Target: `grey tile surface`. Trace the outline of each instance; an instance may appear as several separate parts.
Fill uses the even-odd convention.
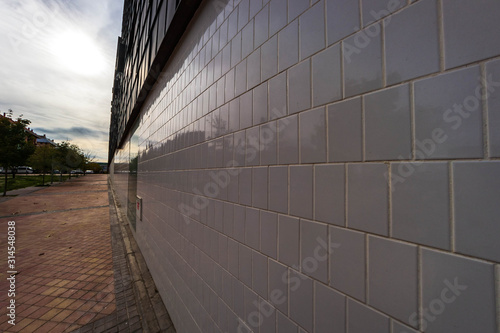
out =
[[[308,332],[312,332],[313,322],[313,280],[310,278],[304,275],[291,270],[290,273],[290,318],[296,322]]]
[[[300,231],[299,224],[299,219],[283,215],[279,215],[278,220],[278,258],[280,262],[286,265],[290,266],[294,265],[298,267],[300,258],[299,249],[299,235]]]
[[[383,76],[382,71],[382,45],[380,32],[376,34],[363,31],[355,35],[346,39],[343,43],[344,77],[345,97],[353,96],[378,89],[382,87]],[[381,29],[380,24],[374,24],[375,30]]]
[[[279,72],[292,66],[298,62],[299,52],[298,20],[295,21],[287,25],[284,29],[279,32],[278,37],[278,66]]]
[[[314,322],[315,328],[315,332],[320,333],[345,333],[345,306],[345,296],[319,283],[315,283],[315,317]]]
[[[299,134],[300,140],[300,157],[301,163],[317,163],[326,162],[326,124],[325,107],[320,108],[300,113],[299,118],[299,126],[300,130]]]
[[[252,248],[256,250],[260,250],[260,213],[258,209],[251,208],[247,207],[245,210],[245,244]]]
[[[327,265],[328,263],[325,246],[328,244],[327,225],[305,220],[300,220],[300,241],[301,257],[300,261],[301,265],[301,272],[306,275],[310,276],[315,279],[327,283],[328,281],[328,274]]]
[[[410,89],[408,85],[403,85],[367,95],[364,97],[365,107],[365,116],[364,120],[365,132],[365,155],[367,160],[382,160],[409,159],[411,156],[411,130]]]
[[[497,23],[498,12],[500,12],[500,2],[493,0],[481,0],[473,3],[466,0],[443,0],[443,7],[444,34],[445,48],[445,58],[446,68],[451,68],[500,54],[500,45],[492,41],[500,39],[500,28]],[[474,44],[474,48],[469,46]]]
[[[438,162],[434,163],[425,163],[418,166],[412,163],[392,163],[392,225],[392,233],[393,237],[417,243],[445,249],[449,249],[450,245],[450,201],[448,179],[448,163]]]
[[[249,127],[252,126],[253,116],[253,91],[251,90],[239,97],[240,105],[240,129],[244,129]]]
[[[261,165],[273,165],[277,163],[277,141],[278,137],[277,130],[277,122],[273,121],[260,126],[260,145],[261,149],[260,153]]]
[[[494,287],[494,269],[493,265],[453,255],[426,249],[422,249],[422,270],[423,306],[431,316],[423,322],[425,331],[431,333],[447,331],[452,326],[454,332],[463,333],[480,330],[482,332],[495,332],[495,297],[492,291]]]
[[[278,36],[274,36],[264,43],[261,48],[261,71],[262,71],[261,75],[262,81],[266,80],[273,76],[277,73],[278,69]]]
[[[283,28],[287,23],[287,0],[272,0],[269,2],[270,10],[269,35],[271,36]]]
[[[245,59],[239,63],[236,67],[235,72],[235,94],[238,95],[242,94],[242,93],[246,92],[247,86],[247,66],[246,59]]]
[[[417,246],[405,244],[381,238],[369,236],[368,240],[369,246],[368,253],[369,261],[368,265],[369,269],[368,276],[369,304],[398,319],[411,325],[409,317],[418,310],[418,289],[417,273],[418,269],[417,256]]]
[[[324,1],[321,0],[301,15],[299,19],[300,37],[300,60],[304,59],[319,51],[325,47],[325,8]]]
[[[377,21],[398,10],[403,7],[406,3],[405,1],[395,0],[396,1],[378,0],[363,0],[362,3],[363,25],[365,26],[373,22]],[[393,16],[392,15],[391,20]]]
[[[480,101],[475,96],[476,89],[479,85],[480,71],[478,65],[415,82],[415,131],[417,155],[418,159],[459,158],[478,158],[483,156],[482,109]]]
[[[251,287],[252,283],[252,255],[251,257],[252,250],[248,247],[244,245],[240,244],[239,246],[238,269],[238,279],[242,282],[247,286]]]
[[[348,171],[348,227],[383,235],[388,235],[388,206],[387,202],[388,194],[388,186],[386,178],[387,168],[386,164],[367,163],[365,164],[348,164]]]
[[[390,326],[389,318],[386,316],[354,300],[348,299],[347,304],[348,313],[347,324],[347,331],[350,333],[364,333],[368,332],[375,333],[389,333]]]
[[[365,236],[363,233],[335,227],[329,227],[331,244],[335,246],[330,256],[330,285],[336,289],[352,297],[365,301],[365,296],[366,290],[365,286],[366,266],[366,255]]]
[[[267,122],[268,118],[268,87],[267,83],[263,83],[256,87],[253,91],[253,125],[261,124],[262,123]]]
[[[310,108],[311,104],[311,72],[310,61],[306,60],[289,69],[288,74],[288,99],[289,113],[292,114]]]
[[[343,38],[359,30],[360,25],[359,2],[348,0],[326,0],[327,14],[327,25],[328,45],[334,44]]]
[[[307,0],[288,0],[288,22],[290,22],[293,20],[302,13],[309,8],[309,1]]]
[[[261,45],[268,39],[269,29],[269,6],[265,6],[255,17],[255,47],[259,47]]]
[[[279,153],[278,160],[280,164],[290,164],[299,162],[298,135],[298,115],[293,115],[288,117],[278,120],[278,146],[279,148],[278,155]]]
[[[386,23],[385,36],[387,83],[392,84],[439,71],[440,67],[438,10],[437,0],[421,0],[416,4],[393,16]],[[408,38],[411,34],[412,38]]]
[[[255,251],[252,251],[252,270],[253,290],[266,300],[268,296],[268,268],[267,257]]]
[[[249,21],[249,22],[242,30],[241,32],[242,36],[242,49],[241,54],[242,58],[246,58],[254,49],[254,21],[253,19]]]
[[[327,110],[328,124],[328,138],[329,144],[328,149],[329,151],[328,160],[330,162],[358,161],[362,160],[362,148],[363,144],[362,131],[362,120],[361,99],[357,98],[351,100],[339,102],[329,106]]]
[[[313,105],[316,106],[335,101],[341,99],[342,95],[341,68],[341,63],[340,44],[336,44],[321,52],[313,56],[312,61],[312,83]]]
[[[296,216],[309,219],[312,219],[313,211],[313,167],[309,165],[302,166],[290,166],[290,184],[289,188],[290,192],[290,214]]]
[[[498,237],[500,230],[499,218],[500,214],[500,177],[500,161],[493,161],[489,162],[457,162],[453,164],[453,188],[456,244],[456,248],[458,252],[495,261],[500,261],[500,244]]]
[[[277,315],[277,333],[297,333],[298,329],[297,325],[292,322],[289,318],[284,316],[282,313],[278,312]]]
[[[267,209],[268,203],[268,167],[259,167],[257,168],[252,168],[252,206],[263,209]]]
[[[314,218],[316,220],[342,226],[345,225],[345,167],[342,165],[316,165],[315,168],[314,183]]]
[[[269,167],[269,210],[282,213],[288,213],[288,167],[284,166],[278,166],[274,167]]]
[[[261,83],[261,53],[260,48],[258,48],[248,56],[247,61],[247,83],[248,89],[250,89]]]
[[[269,80],[269,118],[272,119],[280,118],[287,114],[287,76],[285,71]]]
[[[489,153],[491,157],[500,157],[500,81],[500,60],[494,60],[486,64],[487,90],[489,94],[488,99],[488,114],[489,144]]]
[[[245,131],[246,142],[245,163],[248,166],[256,166],[260,164],[259,157],[260,157],[259,150],[259,137],[260,135],[258,127],[252,127]]]
[[[278,220],[278,214],[265,211],[261,211],[261,217],[260,215],[261,223],[261,230],[260,234],[261,238],[261,249],[262,253],[266,255],[275,259],[277,258],[277,254]]]
[[[273,260],[268,260],[269,278],[269,297],[270,303],[274,305],[278,309],[285,314],[288,314],[288,302],[289,298],[288,287],[288,268],[280,263]]]
[[[251,168],[245,168],[243,169],[242,169],[239,175],[239,202],[240,204],[249,206],[251,205],[252,197],[252,189],[251,191],[252,183],[252,172]]]

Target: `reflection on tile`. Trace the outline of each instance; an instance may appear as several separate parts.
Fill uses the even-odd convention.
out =
[[[417,81],[415,85],[415,131],[417,154],[417,159],[464,158],[483,157],[482,108],[480,101],[475,95],[476,89],[479,85],[480,69],[478,65],[434,77]]]
[[[444,34],[445,48],[445,63],[446,68],[450,68],[458,66],[494,56],[500,54],[500,43],[493,42],[500,39],[500,27],[498,24],[498,14],[500,11],[500,2],[493,0],[484,0],[473,2],[465,0],[443,0],[443,7]]]
[[[337,44],[319,53],[312,58],[312,79],[313,105],[315,106],[335,101],[341,99],[342,95],[341,69],[340,48],[340,44]]]
[[[278,36],[279,50],[278,57],[279,71],[286,69],[298,62],[298,53],[299,49],[298,40],[298,20],[296,20],[288,25],[284,29],[279,32]]]
[[[359,30],[360,24],[359,17],[360,19],[359,10],[359,2],[350,0],[326,0],[327,14],[327,25],[328,45],[334,44],[343,38]]]
[[[313,163],[326,162],[326,127],[325,108],[312,109],[314,110],[304,112],[300,114],[300,149],[301,163]]]
[[[383,235],[388,235],[388,227],[387,196],[388,186],[386,178],[387,166],[382,163],[367,163],[363,164],[348,164],[348,223],[348,227]]]
[[[340,102],[329,106],[327,114],[328,120],[329,162],[347,161],[358,161],[362,160],[362,120],[361,99],[357,98],[351,100]]]
[[[367,160],[382,160],[409,159],[411,156],[411,137],[410,90],[408,85],[404,85],[371,94],[365,96],[365,154]]]
[[[294,115],[278,120],[278,135],[279,157],[279,164],[290,164],[298,162],[298,122],[297,115]]]
[[[393,16],[386,22],[385,37],[387,76],[387,83],[392,84],[439,71],[440,64],[439,51],[439,34],[437,10],[437,0],[424,0]],[[412,39],[407,37],[412,35]]]
[[[380,24],[375,24],[370,28],[368,28],[357,34],[347,39],[343,43],[344,77],[345,93],[346,97],[352,96],[377,89],[382,87],[382,60],[381,33],[370,32],[368,29],[380,31]]]
[[[306,109],[311,106],[311,90],[310,67],[310,62],[311,61],[307,60],[291,68],[288,72],[288,85],[289,93],[288,97],[289,113],[295,113]]]
[[[325,47],[325,24],[324,1],[320,1],[301,15],[299,19],[300,35],[300,60],[305,59]]]

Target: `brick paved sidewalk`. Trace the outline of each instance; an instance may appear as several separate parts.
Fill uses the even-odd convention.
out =
[[[0,250],[0,302],[0,332],[7,332],[123,332],[146,332],[175,331],[163,305],[154,289],[141,291],[141,285],[151,285],[152,280],[133,239],[128,239],[127,225],[118,218],[113,205],[109,206],[107,179],[106,175],[88,175],[29,194],[13,198],[0,203]],[[7,295],[9,287],[7,280],[7,221],[16,221],[16,296],[16,326],[9,325],[6,312],[9,299]]]

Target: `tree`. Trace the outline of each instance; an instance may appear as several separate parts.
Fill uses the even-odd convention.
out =
[[[62,143],[57,145],[54,161],[55,159],[55,164],[61,172],[61,180],[62,178],[62,174],[65,173],[69,174],[71,178],[71,170],[84,166],[85,159],[84,155],[82,151],[78,146],[67,141],[63,141]]]
[[[52,173],[53,156],[55,155],[55,148],[51,145],[44,145],[36,147],[34,154],[29,158],[29,162],[33,168],[40,170],[42,174],[42,185],[44,185],[44,179],[46,173]]]
[[[101,173],[102,171],[102,166],[95,162],[89,162],[87,165],[87,169],[90,170],[91,170],[95,173]]]
[[[10,167],[14,170],[15,166],[23,165],[31,154],[33,153],[35,148],[32,142],[27,139],[26,128],[31,122],[26,119],[22,119],[22,115],[15,120],[12,119],[13,111],[9,109],[8,115],[0,117],[0,166],[2,166],[5,172],[4,196],[6,195],[7,187],[7,171]]]

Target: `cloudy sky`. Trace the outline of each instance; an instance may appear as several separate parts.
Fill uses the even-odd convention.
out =
[[[59,143],[64,140],[69,140],[96,157],[96,161],[107,161],[107,154],[110,111],[117,40],[120,34],[123,4],[123,0],[0,0],[0,109],[2,113],[12,109],[16,118],[21,115],[32,122],[30,127],[39,134],[43,134]]]

